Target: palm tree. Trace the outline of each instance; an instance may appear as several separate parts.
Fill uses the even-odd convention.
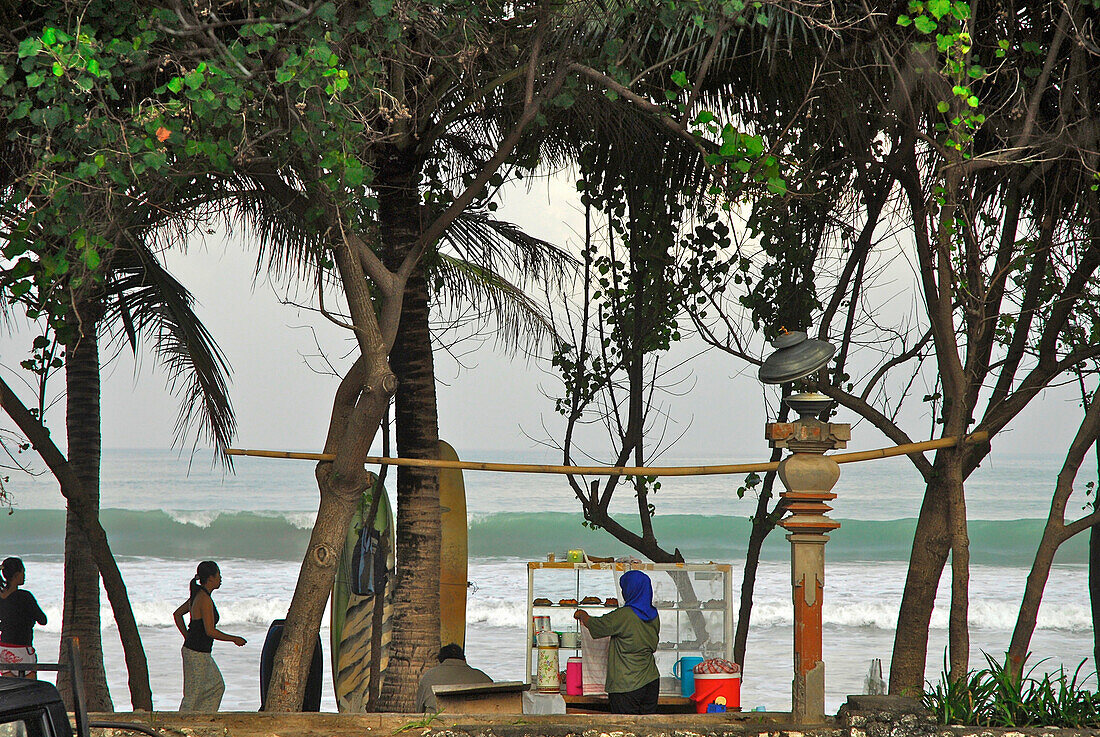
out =
[[[160,265],[151,242],[126,237],[111,260],[102,291],[79,303],[83,329],[75,345],[69,349],[65,366],[67,400],[66,423],[69,462],[81,483],[80,492],[89,508],[98,512],[100,493],[100,336],[105,333],[127,340],[136,353],[142,339],[152,339],[155,354],[168,373],[169,385],[181,395],[181,408],[177,423],[177,437],[196,422],[215,446],[216,457],[224,459],[236,424],[228,392],[227,376],[229,368],[216,344],[193,310],[193,296]],[[70,638],[79,639],[90,677],[84,681],[90,710],[111,711],[111,701],[104,674],[99,611],[99,573],[74,513],[66,519],[65,564],[65,591],[61,643],[63,653]],[[67,671],[60,674],[58,682],[64,694],[71,687]]]
[[[62,653],[71,639],[79,639],[83,656],[87,702],[91,710],[108,711],[113,708],[103,665],[99,603],[101,571],[116,613],[130,675],[133,708],[152,708],[145,658],[123,585],[100,525],[91,536],[87,527],[98,517],[101,446],[100,423],[100,338],[104,334],[128,341],[135,352],[142,338],[152,338],[157,357],[168,372],[170,385],[182,398],[177,425],[178,438],[197,422],[222,458],[236,425],[227,389],[228,366],[212,338],[193,311],[191,294],[162,267],[155,253],[168,225],[180,223],[195,202],[183,194],[163,208],[120,207],[115,220],[122,228],[96,287],[74,289],[74,323],[79,326],[65,359],[68,458],[49,442],[34,442],[49,449],[47,464],[58,478],[67,501]],[[25,435],[49,438],[41,414],[16,420]],[[64,671],[59,676],[58,685],[72,704],[70,675]],[[186,232],[177,228],[176,237]]]

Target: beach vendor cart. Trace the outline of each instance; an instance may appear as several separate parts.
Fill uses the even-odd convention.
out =
[[[602,645],[604,661],[600,662],[600,642],[589,639],[572,617],[578,607],[597,617],[618,607],[623,598],[617,582],[623,572],[633,569],[645,571],[653,581],[653,602],[661,621],[660,640],[654,655],[661,678],[658,711],[669,713],[697,711],[694,695],[693,666],[713,658],[732,660],[733,636],[732,594],[732,570],[730,564],[712,563],[655,564],[630,560],[598,562],[582,553],[573,560],[528,561],[526,675],[533,690],[561,694],[569,711],[606,711],[608,702],[603,683],[606,665],[606,641]],[[739,709],[740,703],[729,705],[730,710]]]

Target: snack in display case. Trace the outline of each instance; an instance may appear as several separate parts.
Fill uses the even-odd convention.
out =
[[[603,603],[604,606],[611,607],[619,607],[619,599],[612,597],[608,597]]]
[[[563,598],[557,603],[561,606],[578,606],[578,601],[574,598]]]
[[[585,596],[580,602],[581,605],[589,606],[600,605],[604,602],[599,597],[593,596]]]
[[[549,599],[540,597],[533,600],[532,605],[537,607],[542,606],[552,606],[553,602]]]

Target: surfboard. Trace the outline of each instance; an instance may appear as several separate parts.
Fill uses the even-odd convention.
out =
[[[468,564],[467,515],[465,490],[461,469],[439,469],[439,480],[441,519],[440,604],[440,632],[441,646],[454,643],[464,647],[465,643]],[[440,440],[439,460],[459,460],[457,453],[449,444]]]
[[[366,711],[370,692],[371,656],[377,644],[379,653],[378,682],[373,691],[379,693],[389,659],[394,605],[395,560],[394,519],[388,496],[380,484],[363,495],[350,525],[343,549],[337,563],[337,572],[331,597],[330,616],[330,644],[334,690],[339,712],[362,713]],[[381,493],[374,526],[364,534],[364,528],[370,510],[372,495],[376,492]],[[381,595],[382,610],[376,612],[376,602]]]

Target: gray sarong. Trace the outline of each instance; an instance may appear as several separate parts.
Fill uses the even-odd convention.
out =
[[[181,649],[183,662],[183,698],[180,705],[179,712],[213,713],[218,711],[225,688],[223,677],[211,654],[195,651],[187,647]]]

